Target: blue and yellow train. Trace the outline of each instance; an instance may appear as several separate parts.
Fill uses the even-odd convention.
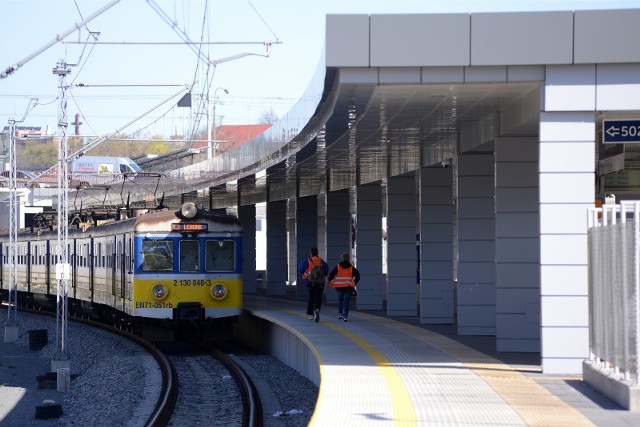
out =
[[[198,331],[206,340],[228,339],[231,335],[233,321],[242,313],[242,227],[236,217],[200,209],[190,201],[176,211],[166,209],[123,220],[109,220],[99,225],[69,228],[68,247],[70,274],[68,281],[68,306],[71,314],[103,319],[119,326],[124,326],[153,341],[171,341],[176,331],[186,329]],[[55,308],[57,299],[56,261],[57,231],[51,230],[41,232],[21,230],[18,235],[16,252],[18,303],[22,305]],[[0,288],[4,300],[8,299],[9,283],[9,234],[1,234],[0,239],[0,255],[1,261]]]

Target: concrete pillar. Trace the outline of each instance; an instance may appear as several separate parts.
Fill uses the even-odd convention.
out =
[[[436,167],[420,169],[420,323],[425,324],[453,324],[455,311],[454,302],[453,248],[453,220],[454,216],[453,201],[453,175],[452,168]]]
[[[349,199],[349,190],[347,189],[327,193],[326,216],[326,238],[327,252],[324,254],[320,253],[320,256],[325,259],[329,266],[329,272],[340,261],[342,252],[350,252],[351,230],[350,224]],[[337,303],[337,293],[332,289],[327,286],[326,295],[326,301],[332,303]]]
[[[243,292],[255,295],[257,286],[256,263],[256,205],[238,206],[238,217],[243,227]]]
[[[382,197],[381,182],[358,186],[356,190],[357,204],[356,208],[357,216],[356,238],[357,266],[361,276],[358,286],[357,309],[364,310],[381,310],[383,306],[382,246]]]
[[[316,197],[317,203],[317,247],[320,253],[326,255],[327,251],[327,230],[326,217],[327,195],[326,193],[321,193]]]
[[[496,164],[496,231],[495,235],[496,253],[496,328],[497,350],[503,352],[540,352],[540,291],[539,282],[540,278],[539,198],[538,171],[538,137],[511,137],[509,138],[497,138],[495,142]]]
[[[286,225],[287,203],[285,199],[280,201],[267,202],[266,209],[267,233],[267,244],[267,278],[266,295],[286,295],[287,266],[287,240]]]
[[[595,65],[574,66],[547,66],[544,94],[544,106],[540,116],[540,216],[542,364],[544,373],[582,373],[581,362],[589,356],[588,311],[588,248],[586,218],[586,209],[594,205],[595,142],[596,74]]]
[[[288,268],[287,275],[288,293],[295,292],[295,288],[291,288],[296,285],[297,277],[297,254],[298,254],[296,242],[296,205],[297,201],[295,198],[287,199],[287,228]]]
[[[496,325],[495,252],[495,196],[494,153],[472,153],[458,156],[458,286],[457,299],[458,335],[495,335]]]
[[[387,259],[387,316],[417,316],[417,285],[416,216],[417,203],[415,177],[413,173],[388,178],[387,195],[387,246],[388,250]]]
[[[298,197],[296,205],[296,250],[298,255],[297,264],[305,257],[310,256],[310,247],[318,247],[318,209],[317,196]],[[297,299],[306,300],[308,296],[308,291],[306,286],[297,286],[296,294]],[[297,277],[298,282],[303,278],[299,274]]]

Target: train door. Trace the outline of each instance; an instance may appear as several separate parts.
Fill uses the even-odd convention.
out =
[[[92,236],[89,240],[88,251],[88,256],[89,280],[89,284],[90,302],[93,303],[94,301],[94,292],[95,288],[94,277],[94,258],[95,254],[94,249],[94,239]]]
[[[26,270],[26,277],[25,277],[27,284],[28,289],[31,291],[32,285],[32,275],[31,250],[32,250],[30,241],[26,241],[26,259],[24,259],[26,266],[25,264]]]
[[[77,287],[78,276],[77,265],[78,267],[77,260],[77,244],[76,239],[73,239],[72,248],[72,252],[70,258],[70,260],[72,275],[71,281],[73,298],[76,299]]]
[[[106,267],[110,270],[111,274],[111,282],[112,294],[114,298],[114,302],[117,301],[117,276],[116,272],[117,262],[117,236],[113,236],[112,240],[108,242],[108,247],[107,258],[108,262]]]
[[[4,251],[5,246],[1,244],[0,245],[0,290],[4,289],[4,265],[6,261],[5,261],[4,257],[5,249]]]
[[[51,295],[51,274],[50,268],[51,264],[51,260],[50,241],[46,239],[45,248],[45,261],[44,259],[45,267],[45,279],[47,291],[47,294]]]
[[[117,270],[119,273],[120,291],[119,295],[123,300],[127,294],[125,292],[126,288],[126,279],[125,256],[125,248],[126,238],[123,234],[119,239],[117,243]]]

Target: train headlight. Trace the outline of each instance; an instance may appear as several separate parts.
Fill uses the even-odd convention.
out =
[[[198,209],[195,203],[191,202],[187,202],[183,204],[181,208],[181,212],[184,217],[188,219],[194,218],[196,216]]]
[[[165,285],[161,284],[162,283],[158,283],[153,286],[152,291],[153,298],[157,300],[162,300],[166,298],[168,294],[168,290]]]
[[[218,283],[213,285],[211,292],[213,298],[217,300],[221,300],[225,298],[227,296],[228,292],[228,291],[225,285],[221,283]]]

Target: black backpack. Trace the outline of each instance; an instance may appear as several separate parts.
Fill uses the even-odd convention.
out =
[[[322,267],[322,261],[319,265],[315,265],[311,259],[309,259],[310,265],[314,265],[308,276],[308,280],[312,283],[324,284],[326,277],[324,270]]]

